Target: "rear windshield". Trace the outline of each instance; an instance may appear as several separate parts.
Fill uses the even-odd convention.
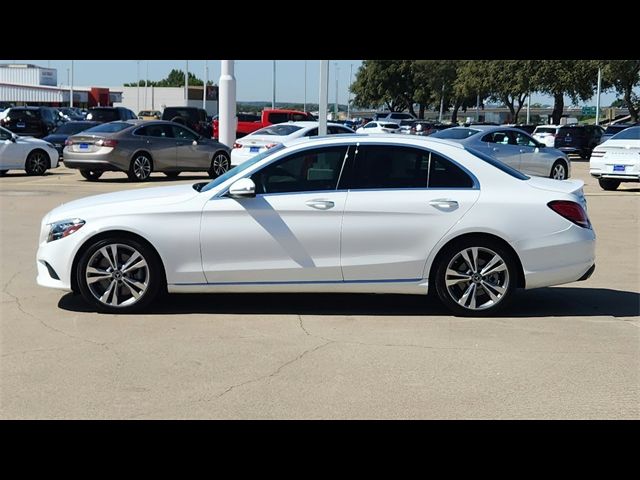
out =
[[[40,119],[40,110],[12,109],[7,115],[9,118],[18,120],[31,119]]]
[[[497,159],[484,153],[477,150],[469,147],[465,147],[465,151],[466,150],[471,153],[475,156],[484,161],[513,177],[520,180],[528,180],[530,177],[513,168]]]
[[[480,132],[480,130],[473,129],[469,128],[451,128],[439,131],[431,135],[431,136],[435,138],[452,139],[464,139],[476,134]]]
[[[86,133],[113,133],[118,132],[130,127],[135,126],[125,122],[111,122],[109,123],[101,124],[89,129],[85,130]]]
[[[628,128],[610,138],[613,140],[640,140],[640,126],[636,127],[632,127]]]
[[[264,135],[285,136],[289,135],[301,129],[303,127],[293,125],[281,124],[276,124],[256,131],[251,135]]]
[[[620,132],[629,127],[626,126],[610,126],[606,128],[605,133],[606,134],[612,134],[612,135]]]
[[[177,108],[169,107],[164,110],[163,115],[163,119],[170,120],[175,117],[181,117],[185,118],[198,120],[201,116],[198,110],[189,109],[183,108]]]
[[[119,119],[119,115],[117,110],[113,109],[94,109],[90,110],[87,116],[87,119],[103,122],[110,122]]]
[[[78,133],[94,126],[94,123],[82,122],[77,122],[79,123],[71,122],[60,125],[55,131],[55,134],[65,134],[72,135]]]
[[[538,127],[537,129],[536,127],[535,133],[554,133],[556,132],[556,128],[554,127]]]

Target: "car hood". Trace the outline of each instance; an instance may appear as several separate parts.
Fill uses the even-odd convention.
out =
[[[91,196],[69,202],[61,205],[54,209],[48,214],[47,223],[76,217],[85,218],[108,215],[129,214],[148,210],[152,208],[162,207],[183,202],[196,196],[200,193],[190,184],[185,185],[132,189],[124,191]]]
[[[18,136],[17,142],[20,143],[36,144],[40,145],[44,145],[48,143],[49,142],[34,137],[28,136]]]
[[[53,134],[43,138],[44,141],[49,142],[63,142],[68,138],[68,134]]]

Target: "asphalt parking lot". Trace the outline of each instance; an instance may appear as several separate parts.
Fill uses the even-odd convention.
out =
[[[176,182],[157,173],[145,184],[129,183],[124,174],[106,173],[98,183],[86,182],[76,171],[61,167],[40,178],[13,171],[0,180],[0,353],[0,419],[185,419],[189,418],[296,419],[640,419],[640,189],[637,184],[623,184],[617,192],[604,192],[588,174],[588,162],[573,160],[573,177],[585,180],[589,213],[598,237],[596,271],[588,281],[519,293],[511,308],[498,318],[476,319],[450,316],[441,306],[423,297],[404,296],[283,294],[173,295],[156,304],[148,314],[118,316],[93,313],[79,297],[36,286],[35,254],[41,216],[62,202],[98,193],[206,180],[200,174],[182,174]]]

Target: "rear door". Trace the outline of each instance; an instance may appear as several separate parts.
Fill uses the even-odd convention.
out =
[[[338,189],[348,189],[343,221],[341,247],[341,265],[345,282],[371,281],[392,282],[414,282],[422,279],[427,256],[442,237],[471,207],[480,195],[477,181],[456,163],[430,151],[413,147],[385,145],[361,145],[349,158]]]
[[[486,142],[488,147],[488,153],[491,155],[507,164],[513,168],[518,169],[520,168],[520,152],[513,132],[506,130],[490,132],[482,138],[482,142]]]
[[[167,170],[175,169],[177,164],[177,149],[172,127],[165,124],[154,124],[140,127],[133,136],[140,136],[140,140],[143,148],[148,148],[153,158],[154,166],[156,170]]]

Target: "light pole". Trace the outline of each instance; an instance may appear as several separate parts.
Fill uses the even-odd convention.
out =
[[[441,100],[440,104],[439,121],[441,124],[443,115],[444,107],[444,98],[445,84],[443,83],[442,87]]]
[[[526,124],[529,125],[530,123],[530,105],[531,95],[529,92],[527,99],[527,103],[526,120]]]
[[[304,63],[304,102],[303,111],[307,111],[306,101],[307,97],[307,60],[305,60]]]
[[[600,106],[601,84],[601,68],[599,67],[598,71],[597,84],[596,105],[596,113],[595,124],[599,126],[600,116]]]
[[[145,87],[144,104],[144,108],[147,109],[147,102],[148,88],[149,68],[149,60],[147,60],[146,68]]]
[[[228,147],[232,147],[235,141],[236,135],[236,80],[234,74],[234,60],[221,60],[221,75],[219,81],[220,104],[219,111],[219,141]]]
[[[348,96],[347,113],[347,117],[350,121],[351,117],[350,110],[351,94],[350,87],[352,83],[352,70],[353,64],[350,64],[350,73],[348,91]]]
[[[136,60],[137,66],[137,87],[136,85],[137,93],[137,110],[138,114],[140,111],[139,104],[139,100],[140,94],[139,96],[140,80],[140,60]]]
[[[478,92],[477,94],[476,111],[476,122],[480,121],[479,120],[479,115],[480,97]]]
[[[335,76],[336,80],[336,92],[335,96],[334,115],[334,120],[338,120],[338,89],[339,71],[339,67],[337,62],[333,62],[336,70]]]
[[[202,108],[206,110],[206,94],[208,79],[208,69],[207,62],[205,59],[204,66],[204,75],[203,96],[203,104]]]
[[[184,94],[185,102],[185,106],[189,105],[188,104],[188,75],[189,71],[188,60],[186,60],[185,82],[185,90]]]
[[[273,60],[273,65],[272,86],[272,109],[275,109],[276,99],[276,60]]]
[[[72,59],[71,64],[71,71],[70,90],[70,107],[73,107],[73,91],[74,71],[74,62]]]
[[[320,77],[319,100],[319,120],[318,135],[322,136],[327,134],[327,125],[328,103],[328,93],[329,71],[329,60],[320,60]]]

